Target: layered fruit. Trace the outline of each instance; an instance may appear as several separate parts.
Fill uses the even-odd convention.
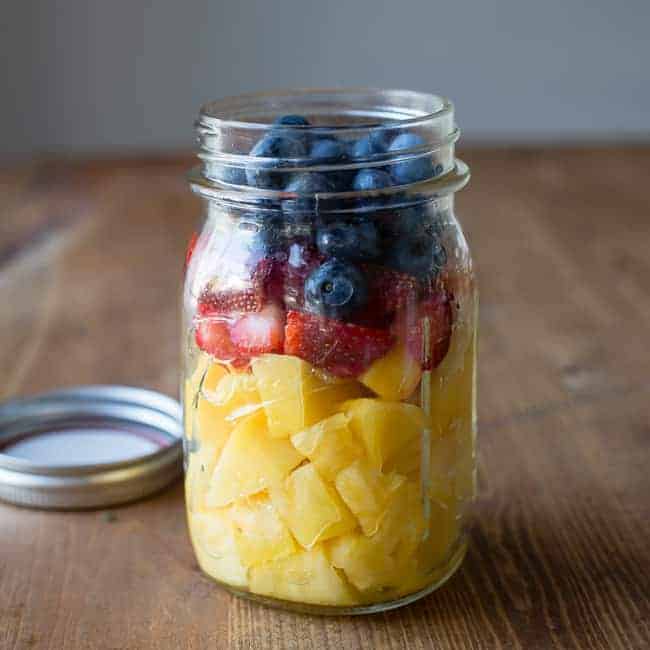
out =
[[[394,208],[375,204],[358,211],[320,212],[297,200],[288,201],[282,208],[248,210],[214,207],[208,226],[187,252],[193,290],[189,301],[190,351],[184,390],[186,439],[186,492],[190,534],[202,570],[222,584],[269,598],[316,605],[346,607],[393,600],[422,590],[444,577],[446,568],[462,545],[462,515],[474,491],[474,298],[469,266],[458,250],[458,229],[443,201]],[[336,181],[361,191],[418,181],[436,174],[430,158],[426,164],[415,159],[386,169],[361,169],[341,180],[314,173],[288,179],[286,189],[299,197],[329,190]],[[252,155],[277,156],[310,150],[316,158],[350,157],[377,143],[361,141],[345,145],[329,138],[310,142],[282,135],[282,130],[254,145]],[[267,168],[253,168],[226,180],[264,187],[274,182]],[[384,141],[385,152],[415,144],[411,141]]]

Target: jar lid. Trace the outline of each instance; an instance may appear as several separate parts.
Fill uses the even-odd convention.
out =
[[[178,401],[157,392],[133,387],[108,385],[79,387],[55,391],[29,398],[8,402],[0,406],[0,499],[23,506],[45,509],[80,509],[105,507],[139,499],[162,489],[182,473],[182,410]]]

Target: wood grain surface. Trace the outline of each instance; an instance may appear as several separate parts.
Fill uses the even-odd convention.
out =
[[[333,648],[522,648],[636,649],[650,647],[650,149],[468,150],[464,157],[475,172],[470,187],[458,196],[458,210],[475,253],[482,293],[479,378],[480,489],[470,551],[462,568],[444,588],[416,604],[390,613],[364,617],[316,618],[281,612],[228,596],[200,573],[188,542],[181,484],[152,499],[108,512],[46,513],[0,505],[0,649]],[[88,383],[124,383],[153,387],[176,395],[179,349],[178,294],[184,248],[200,208],[185,186],[183,172],[193,164],[188,156],[166,159],[83,161],[46,160],[7,167],[0,171],[0,397],[7,398],[61,386]]]

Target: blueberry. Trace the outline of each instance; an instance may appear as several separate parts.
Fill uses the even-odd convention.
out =
[[[257,142],[250,152],[250,156],[270,158],[299,158],[307,155],[307,148],[301,140],[287,135],[269,134]],[[266,189],[280,189],[283,179],[283,174],[269,170],[273,163],[263,167],[249,167],[246,171],[246,178],[250,185]]]
[[[333,183],[326,174],[315,172],[306,172],[294,176],[286,187],[284,191],[300,194],[312,194],[330,192],[334,191]]]
[[[291,114],[285,115],[279,117],[274,120],[274,125],[283,126],[309,126],[310,122],[304,117],[300,115]]]
[[[310,273],[305,282],[305,306],[308,311],[334,319],[344,320],[366,304],[368,299],[368,289],[366,281],[361,272],[353,265],[335,259],[331,259],[315,269]]]
[[[313,142],[310,151],[310,156],[315,163],[334,164],[339,164],[347,160],[347,151],[344,143],[338,140],[331,138],[321,138]],[[348,170],[333,170],[324,172],[332,185],[332,191],[339,192],[350,191],[355,172]]]
[[[374,169],[361,169],[356,175],[353,182],[353,189],[357,191],[364,191],[382,189],[391,186],[392,184],[391,176],[384,170],[372,168]]]
[[[364,218],[356,218],[351,221],[337,221],[323,226],[318,229],[316,235],[316,243],[319,251],[325,255],[352,260],[367,261],[375,259],[381,254],[380,237],[374,223]]]
[[[360,159],[365,159],[375,155],[385,153],[387,149],[388,145],[386,134],[382,131],[369,133],[369,135],[352,142],[349,148],[349,154],[351,158]]]
[[[346,152],[344,144],[340,140],[325,138],[314,141],[310,151],[310,157],[317,160],[321,160],[331,162],[341,160],[345,158]]]
[[[240,167],[226,166],[218,166],[214,175],[222,182],[235,185],[246,185],[246,173],[244,169]]]
[[[401,162],[390,165],[390,173],[395,183],[401,185],[416,182],[433,176],[434,172],[432,162],[429,154]],[[388,152],[397,152],[422,147],[425,143],[424,139],[419,135],[412,133],[402,133],[393,140],[388,148]]]
[[[299,195],[297,198],[287,199],[282,202],[282,208],[285,213],[302,212],[312,212],[315,207],[315,203],[314,194],[323,193],[330,193],[335,191],[335,187],[331,178],[326,174],[315,172],[305,172],[294,176],[285,188],[285,191],[295,193]]]
[[[414,276],[421,279],[436,273],[446,264],[446,253],[438,237],[422,228],[418,228],[410,233],[402,233],[391,247],[386,258],[386,264],[397,270]]]

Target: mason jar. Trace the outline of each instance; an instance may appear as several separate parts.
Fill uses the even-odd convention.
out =
[[[454,193],[466,184],[470,172],[453,154],[458,135],[451,103],[442,97],[415,92],[366,90],[303,91],[248,95],[204,105],[196,124],[201,165],[189,174],[192,188],[203,200],[205,220],[187,249],[183,318],[186,499],[189,530],[199,566],[214,582],[239,595],[283,608],[319,613],[363,613],[389,609],[419,599],[445,582],[460,564],[465,553],[467,512],[475,493],[475,376],[477,297],[470,253],[454,209]]]

